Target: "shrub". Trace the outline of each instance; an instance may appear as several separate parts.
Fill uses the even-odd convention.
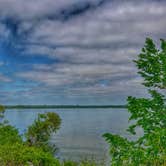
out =
[[[53,145],[49,145],[49,141],[50,137],[53,132],[55,133],[59,128],[61,123],[61,119],[60,118],[57,114],[52,112],[50,112],[43,114],[39,114],[38,117],[31,126],[28,127],[28,130],[26,134],[27,141],[25,142],[30,146],[34,146],[38,147],[43,148],[44,151],[48,151],[52,153],[54,153],[55,150]]]

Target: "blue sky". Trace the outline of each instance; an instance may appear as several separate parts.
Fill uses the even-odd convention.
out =
[[[144,44],[145,38],[149,37],[153,38],[156,43],[161,38],[166,38],[166,1],[162,0],[142,0],[138,1],[128,0],[37,0],[0,0],[0,103],[3,104],[125,104],[127,96],[147,96],[146,89],[141,85],[142,79],[137,75],[137,70],[132,60],[136,58]]]

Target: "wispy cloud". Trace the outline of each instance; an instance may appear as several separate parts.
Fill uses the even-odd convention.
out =
[[[9,69],[14,64],[17,68],[12,72],[10,72],[10,79],[21,82],[22,86],[27,82],[32,82],[38,86],[32,86],[26,84],[27,89],[23,94],[21,89],[17,94],[25,95],[28,99],[37,97],[41,101],[49,97],[59,102],[61,98],[65,98],[67,102],[73,103],[83,100],[89,102],[99,101],[108,103],[111,99],[119,103],[125,102],[125,98],[129,95],[146,95],[145,90],[141,85],[141,79],[137,75],[137,71],[135,66],[132,61],[137,55],[142,47],[146,37],[151,37],[156,41],[161,38],[165,38],[166,14],[166,2],[154,0],[129,1],[117,0],[81,0],[77,1],[73,0],[39,0],[35,1],[9,0],[0,0],[0,35],[5,41],[8,52]],[[39,59],[44,57],[52,61],[52,63],[43,61],[39,63]],[[31,57],[31,64],[25,61],[26,56],[26,60]],[[16,87],[13,82],[12,86]],[[21,64],[23,66],[18,68]],[[13,58],[14,62],[10,59]]]
[[[12,80],[8,77],[0,74],[0,82],[10,82]]]

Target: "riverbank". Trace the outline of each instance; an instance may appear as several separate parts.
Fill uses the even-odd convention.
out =
[[[4,105],[5,109],[99,109],[103,108],[101,109],[112,108],[127,108],[127,106],[125,105],[6,105],[5,107]]]

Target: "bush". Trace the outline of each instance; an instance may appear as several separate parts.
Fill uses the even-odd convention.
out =
[[[10,144],[12,145],[14,143],[22,143],[22,139],[18,132],[18,130],[14,128],[15,127],[8,125],[4,125],[6,126],[0,126],[0,145]]]
[[[1,105],[0,106],[0,125],[1,125],[3,117],[4,117],[5,108]]]
[[[31,166],[29,165],[38,166],[60,166],[57,164],[59,164],[58,160],[55,159],[50,153],[46,152],[39,148],[31,147],[25,145],[21,143],[16,143],[12,144],[8,144],[0,145],[0,165],[3,166],[24,166]]]
[[[50,112],[43,114],[39,114],[38,117],[31,126],[28,127],[28,130],[26,134],[27,141],[25,142],[30,146],[34,146],[42,148],[44,151],[48,151],[52,153],[54,153],[56,149],[55,150],[53,145],[49,145],[49,141],[50,137],[53,132],[55,133],[59,128],[61,123],[61,119],[60,118],[57,114],[52,112]]]
[[[58,160],[54,158],[54,156],[49,152],[51,151],[46,151],[46,147],[45,150],[42,145],[44,145],[49,149],[46,145],[48,140],[51,133],[51,132],[55,131],[59,128],[60,124],[60,119],[58,115],[54,113],[48,113],[44,114],[40,114],[37,121],[36,119],[34,123],[31,127],[30,125],[27,135],[27,138],[30,138],[32,136],[36,136],[37,134],[37,139],[31,145],[31,147],[28,143],[27,144],[28,140],[23,141],[22,137],[19,134],[17,129],[7,123],[1,123],[0,126],[0,165],[3,166],[32,166],[30,165],[37,166],[60,166],[60,164]],[[4,109],[1,105],[0,110],[1,120],[3,120]]]

